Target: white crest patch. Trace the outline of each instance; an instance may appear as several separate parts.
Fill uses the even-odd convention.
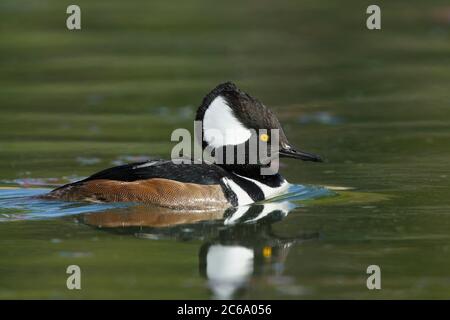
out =
[[[219,96],[214,99],[205,112],[203,120],[204,140],[211,146],[215,148],[221,147],[225,145],[237,145],[243,143],[249,139],[251,135],[251,131],[248,129],[234,116],[233,111],[228,105],[226,101],[223,97]]]

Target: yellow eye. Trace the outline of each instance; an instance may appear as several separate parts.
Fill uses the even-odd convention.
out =
[[[269,246],[265,246],[262,251],[262,253],[265,259],[266,258],[270,258],[272,255],[272,248]]]
[[[260,136],[260,140],[264,142],[267,142],[269,140],[269,136],[266,134],[261,134]]]

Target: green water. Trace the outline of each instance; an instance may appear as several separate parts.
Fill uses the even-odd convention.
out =
[[[76,1],[82,10],[82,31],[70,32],[65,27],[67,1],[1,0],[0,11],[0,298],[214,298],[218,297],[296,299],[349,298],[353,299],[450,298],[450,171],[450,8],[447,1],[377,1],[382,10],[382,31],[370,31],[365,28],[366,10],[371,1],[248,1],[211,3],[205,0],[183,1]],[[27,197],[59,184],[120,163],[170,155],[172,130],[181,127],[192,128],[192,117],[204,94],[217,84],[230,79],[272,108],[280,119],[291,142],[328,160],[322,165],[285,160],[280,171],[292,183],[307,185],[304,197],[295,196],[288,215],[271,214],[255,223],[240,221],[229,224],[215,213],[206,221],[188,216],[175,217],[178,225],[153,227],[141,220],[153,218],[160,222],[162,212],[139,207],[103,207],[74,204],[50,204]],[[366,267],[373,264],[381,266],[382,290],[366,289]],[[82,271],[82,290],[66,289],[67,265],[79,265]],[[226,257],[220,282],[212,269],[219,252]],[[316,186],[339,186],[352,190],[325,192],[315,198]],[[242,256],[240,269],[233,265],[234,253]]]

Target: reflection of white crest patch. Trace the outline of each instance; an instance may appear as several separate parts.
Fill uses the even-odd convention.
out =
[[[244,126],[233,114],[232,110],[228,105],[226,101],[223,97],[219,96],[212,101],[204,115],[203,121],[204,137],[205,141],[215,149],[224,145],[237,145],[243,143],[249,139],[251,135],[251,131]]]
[[[209,249],[206,258],[206,274],[209,280],[209,284],[218,299],[231,299],[235,291],[245,284],[253,272],[253,266],[254,254],[253,250],[240,246],[212,245]]]

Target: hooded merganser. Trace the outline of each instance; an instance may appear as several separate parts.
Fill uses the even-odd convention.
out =
[[[260,170],[264,165],[259,158],[256,164],[250,163],[247,155],[243,164],[227,164],[212,164],[203,162],[199,164],[192,162],[175,163],[171,160],[155,160],[118,166],[101,171],[83,180],[65,185],[55,189],[44,197],[72,201],[113,202],[141,202],[168,208],[188,210],[202,210],[214,208],[225,208],[246,205],[271,198],[287,190],[289,183],[279,174],[263,175]],[[276,155],[307,161],[322,161],[319,156],[297,150],[290,145],[277,118],[269,109],[256,99],[239,89],[231,81],[219,85],[208,94],[197,111],[196,120],[202,122],[202,146],[204,150],[208,148],[217,152],[226,147],[248,146],[254,131],[264,129],[278,129],[279,148]],[[220,144],[210,132],[218,132],[224,136],[226,143]],[[264,141],[270,141],[270,132],[260,139]]]

